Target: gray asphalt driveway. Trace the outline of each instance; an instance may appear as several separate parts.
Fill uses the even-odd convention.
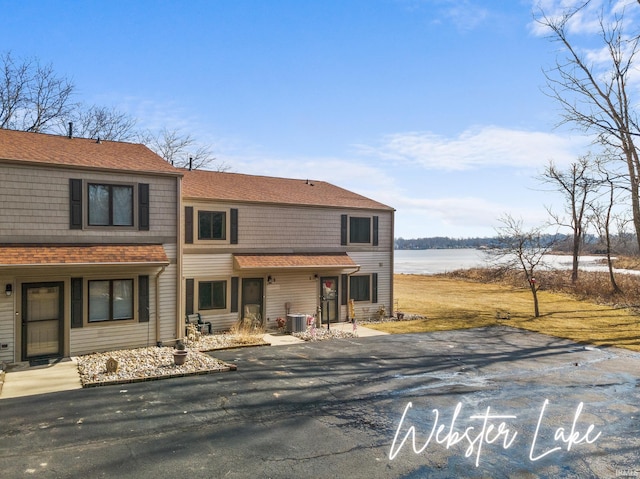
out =
[[[346,339],[279,347],[265,347],[217,352],[214,356],[238,364],[237,372],[72,391],[1,401],[0,406],[0,469],[2,477],[125,477],[148,478],[180,477],[201,478],[427,478],[591,478],[640,477],[640,354],[616,349],[597,349],[542,335],[506,328],[490,328],[450,332]]]

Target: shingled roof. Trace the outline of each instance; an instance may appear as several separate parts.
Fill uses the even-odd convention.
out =
[[[189,199],[202,199],[218,201],[230,201],[319,206],[384,210],[393,210],[393,208],[358,194],[323,181],[282,178],[200,170],[184,171],[182,198]]]
[[[65,265],[74,265],[89,264],[96,265],[155,264],[169,264],[164,248],[160,245],[0,245],[0,268],[4,266]]]
[[[172,166],[145,146],[140,144],[79,138],[64,136],[0,129],[0,162],[5,161],[63,166],[95,168],[99,169],[169,174],[179,175],[181,171]]]

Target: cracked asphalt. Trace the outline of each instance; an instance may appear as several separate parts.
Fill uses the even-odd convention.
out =
[[[548,336],[505,327],[421,334],[378,336],[284,346],[217,351],[214,356],[238,365],[234,372],[71,391],[1,401],[0,406],[0,477],[101,477],[162,478],[176,476],[195,478],[583,478],[640,477],[640,354],[618,349],[599,349]]]

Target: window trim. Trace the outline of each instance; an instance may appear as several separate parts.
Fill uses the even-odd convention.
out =
[[[349,298],[354,300],[356,302],[372,302],[372,274],[362,274],[360,275],[349,275]],[[357,279],[366,278],[367,284],[367,289],[368,297],[365,299],[354,298],[354,290],[357,288],[354,288],[353,282],[357,277]]]
[[[379,232],[380,224],[378,215],[341,214],[340,229],[340,244],[343,246],[379,246]],[[368,232],[366,233],[367,241],[354,241],[357,237],[353,238],[358,230],[352,226],[359,221],[358,220],[366,221],[369,226]],[[360,234],[364,234],[363,230]]]
[[[194,302],[197,304],[197,311],[227,312],[229,309],[229,288],[227,279],[197,279],[197,294]],[[214,284],[222,284],[224,289],[224,305],[221,307],[215,307],[213,299],[213,288],[211,291],[212,307],[203,307],[200,300],[200,290],[202,284],[210,284],[212,289]]]
[[[137,220],[137,209],[139,205],[137,198],[139,194],[138,189],[138,185],[133,183],[122,183],[103,181],[99,181],[87,180],[85,189],[87,209],[86,207],[86,226],[89,228],[95,228],[104,229],[108,228],[121,229],[135,229]],[[91,224],[91,199],[90,190],[92,186],[105,186],[109,188],[109,204],[108,206],[109,224]],[[114,224],[113,213],[114,213],[113,202],[113,187],[123,187],[130,188],[131,192],[131,224],[119,225]]]
[[[229,218],[229,213],[228,209],[215,210],[211,209],[198,209],[196,212],[196,218],[194,218],[196,224],[197,232],[197,237],[198,241],[205,242],[228,242]],[[222,225],[223,225],[222,237],[218,238],[213,237],[209,238],[203,238],[200,228],[201,218],[201,214],[205,214],[204,213],[212,215],[212,220],[215,215],[223,215]],[[212,223],[212,229],[214,229],[213,226],[213,220]]]
[[[137,312],[138,275],[131,277],[122,277],[106,278],[98,277],[86,279],[86,325],[105,324],[110,324],[126,322],[133,322],[137,320]],[[109,318],[104,320],[91,320],[91,299],[90,288],[92,282],[109,282]],[[131,281],[131,308],[132,316],[128,318],[113,319],[113,313],[114,306],[113,301],[113,283],[116,281]]]
[[[373,236],[372,231],[372,227],[373,221],[371,216],[362,216],[350,215],[348,225],[348,238],[349,244],[360,245],[371,245]],[[357,232],[363,234],[359,228],[354,228],[353,226],[354,220],[362,221],[366,220],[368,224],[367,239],[366,241],[354,241],[354,234]]]

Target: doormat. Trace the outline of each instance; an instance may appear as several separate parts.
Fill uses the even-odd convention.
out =
[[[46,365],[47,365],[51,364],[48,362],[51,361],[47,358],[43,358],[45,359],[33,359],[29,360],[29,363],[30,367]]]
[[[29,362],[30,367],[39,366],[46,366],[51,365],[60,362],[61,358],[36,358],[34,359],[30,359]]]

